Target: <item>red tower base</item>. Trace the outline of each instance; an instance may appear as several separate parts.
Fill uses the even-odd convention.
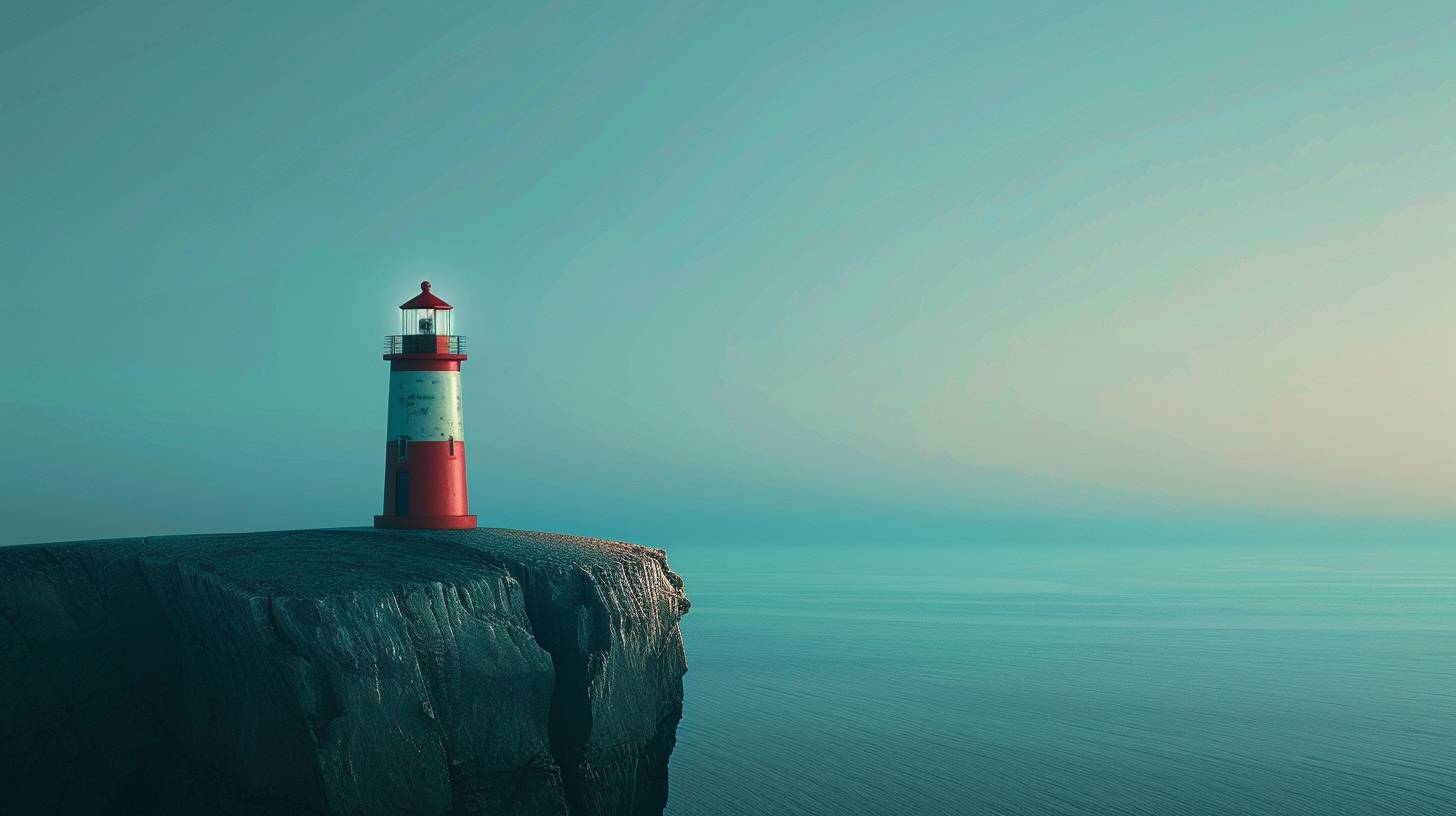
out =
[[[477,517],[468,513],[465,460],[465,443],[461,441],[427,441],[407,442],[391,441],[386,444],[386,472],[383,514],[375,516],[375,527],[397,529],[474,529],[477,525]]]
[[[477,517],[473,515],[439,516],[389,516],[375,515],[373,525],[377,528],[400,529],[474,529],[477,525]]]

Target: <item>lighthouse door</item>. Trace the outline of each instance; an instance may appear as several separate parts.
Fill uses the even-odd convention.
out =
[[[407,516],[409,512],[409,473],[405,471],[399,471],[395,475],[394,516]]]

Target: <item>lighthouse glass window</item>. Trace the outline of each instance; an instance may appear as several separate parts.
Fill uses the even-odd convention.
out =
[[[450,319],[451,313],[447,310],[423,309],[406,309],[402,316],[403,324],[402,329],[404,334],[411,335],[447,335],[451,333]]]

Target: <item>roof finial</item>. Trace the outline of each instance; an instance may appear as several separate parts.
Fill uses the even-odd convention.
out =
[[[432,293],[430,281],[421,281],[420,285],[421,291],[405,303],[400,305],[400,309],[423,309],[448,310],[452,308],[448,303]]]

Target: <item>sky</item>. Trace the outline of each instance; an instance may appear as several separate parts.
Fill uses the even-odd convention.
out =
[[[13,349],[0,398],[7,453],[0,474],[0,543],[171,533],[368,525],[381,504],[387,374],[381,343],[423,278],[451,303],[472,357],[463,367],[472,508],[484,523],[643,540],[965,530],[987,519],[1337,519],[1445,523],[1456,519],[1456,51],[1456,12],[1449,3],[670,3],[666,4],[21,2],[0,7],[0,270]]]

